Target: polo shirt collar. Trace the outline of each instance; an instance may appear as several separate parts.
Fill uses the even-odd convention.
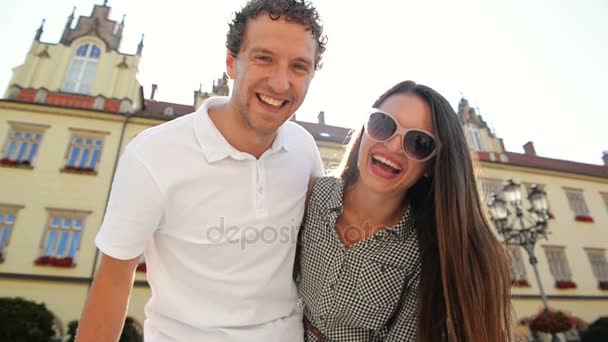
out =
[[[229,143],[217,128],[210,118],[208,113],[209,109],[228,103],[229,97],[211,97],[204,102],[196,112],[195,134],[198,141],[208,162],[212,163],[230,157],[237,160],[241,160],[251,158],[251,155],[237,150]],[[264,153],[264,155],[277,152],[283,150],[287,151],[290,146],[289,138],[285,128],[286,123],[279,128],[276,136],[270,149]]]

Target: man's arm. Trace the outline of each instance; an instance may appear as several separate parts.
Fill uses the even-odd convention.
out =
[[[122,331],[127,311],[131,291],[133,286],[135,270],[139,262],[139,257],[128,260],[121,260],[102,254],[101,264],[97,272],[83,311],[77,332],[76,341],[80,342],[111,341],[118,341]]]

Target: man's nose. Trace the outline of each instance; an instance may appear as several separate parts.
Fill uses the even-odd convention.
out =
[[[273,69],[273,73],[270,77],[270,84],[269,84],[273,91],[277,93],[282,93],[286,92],[289,88],[289,74],[287,66],[278,65]]]

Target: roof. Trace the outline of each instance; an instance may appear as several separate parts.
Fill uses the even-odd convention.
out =
[[[570,173],[598,177],[608,179],[608,166],[602,165],[587,164],[571,161],[542,157],[526,154],[507,152],[503,153],[507,160],[504,161],[496,157],[497,154],[485,152],[477,152],[478,160],[486,162],[512,165],[546,170]]]
[[[195,110],[193,105],[187,105],[168,102],[157,101],[153,100],[145,100],[144,105],[144,109],[139,111],[135,113],[135,115],[145,117],[160,119],[170,120],[174,118],[179,117],[191,113]],[[169,107],[173,108],[173,115],[168,115],[164,113]]]

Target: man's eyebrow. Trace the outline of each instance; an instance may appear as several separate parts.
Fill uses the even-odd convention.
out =
[[[252,53],[262,53],[271,55],[275,54],[270,50],[266,48],[260,47],[253,47],[251,50]],[[296,57],[295,61],[303,63],[309,66],[313,66],[313,62],[311,59],[303,57]]]
[[[271,51],[265,48],[259,47],[255,47],[251,49],[251,52],[256,53],[263,53],[272,55],[275,54]]]

